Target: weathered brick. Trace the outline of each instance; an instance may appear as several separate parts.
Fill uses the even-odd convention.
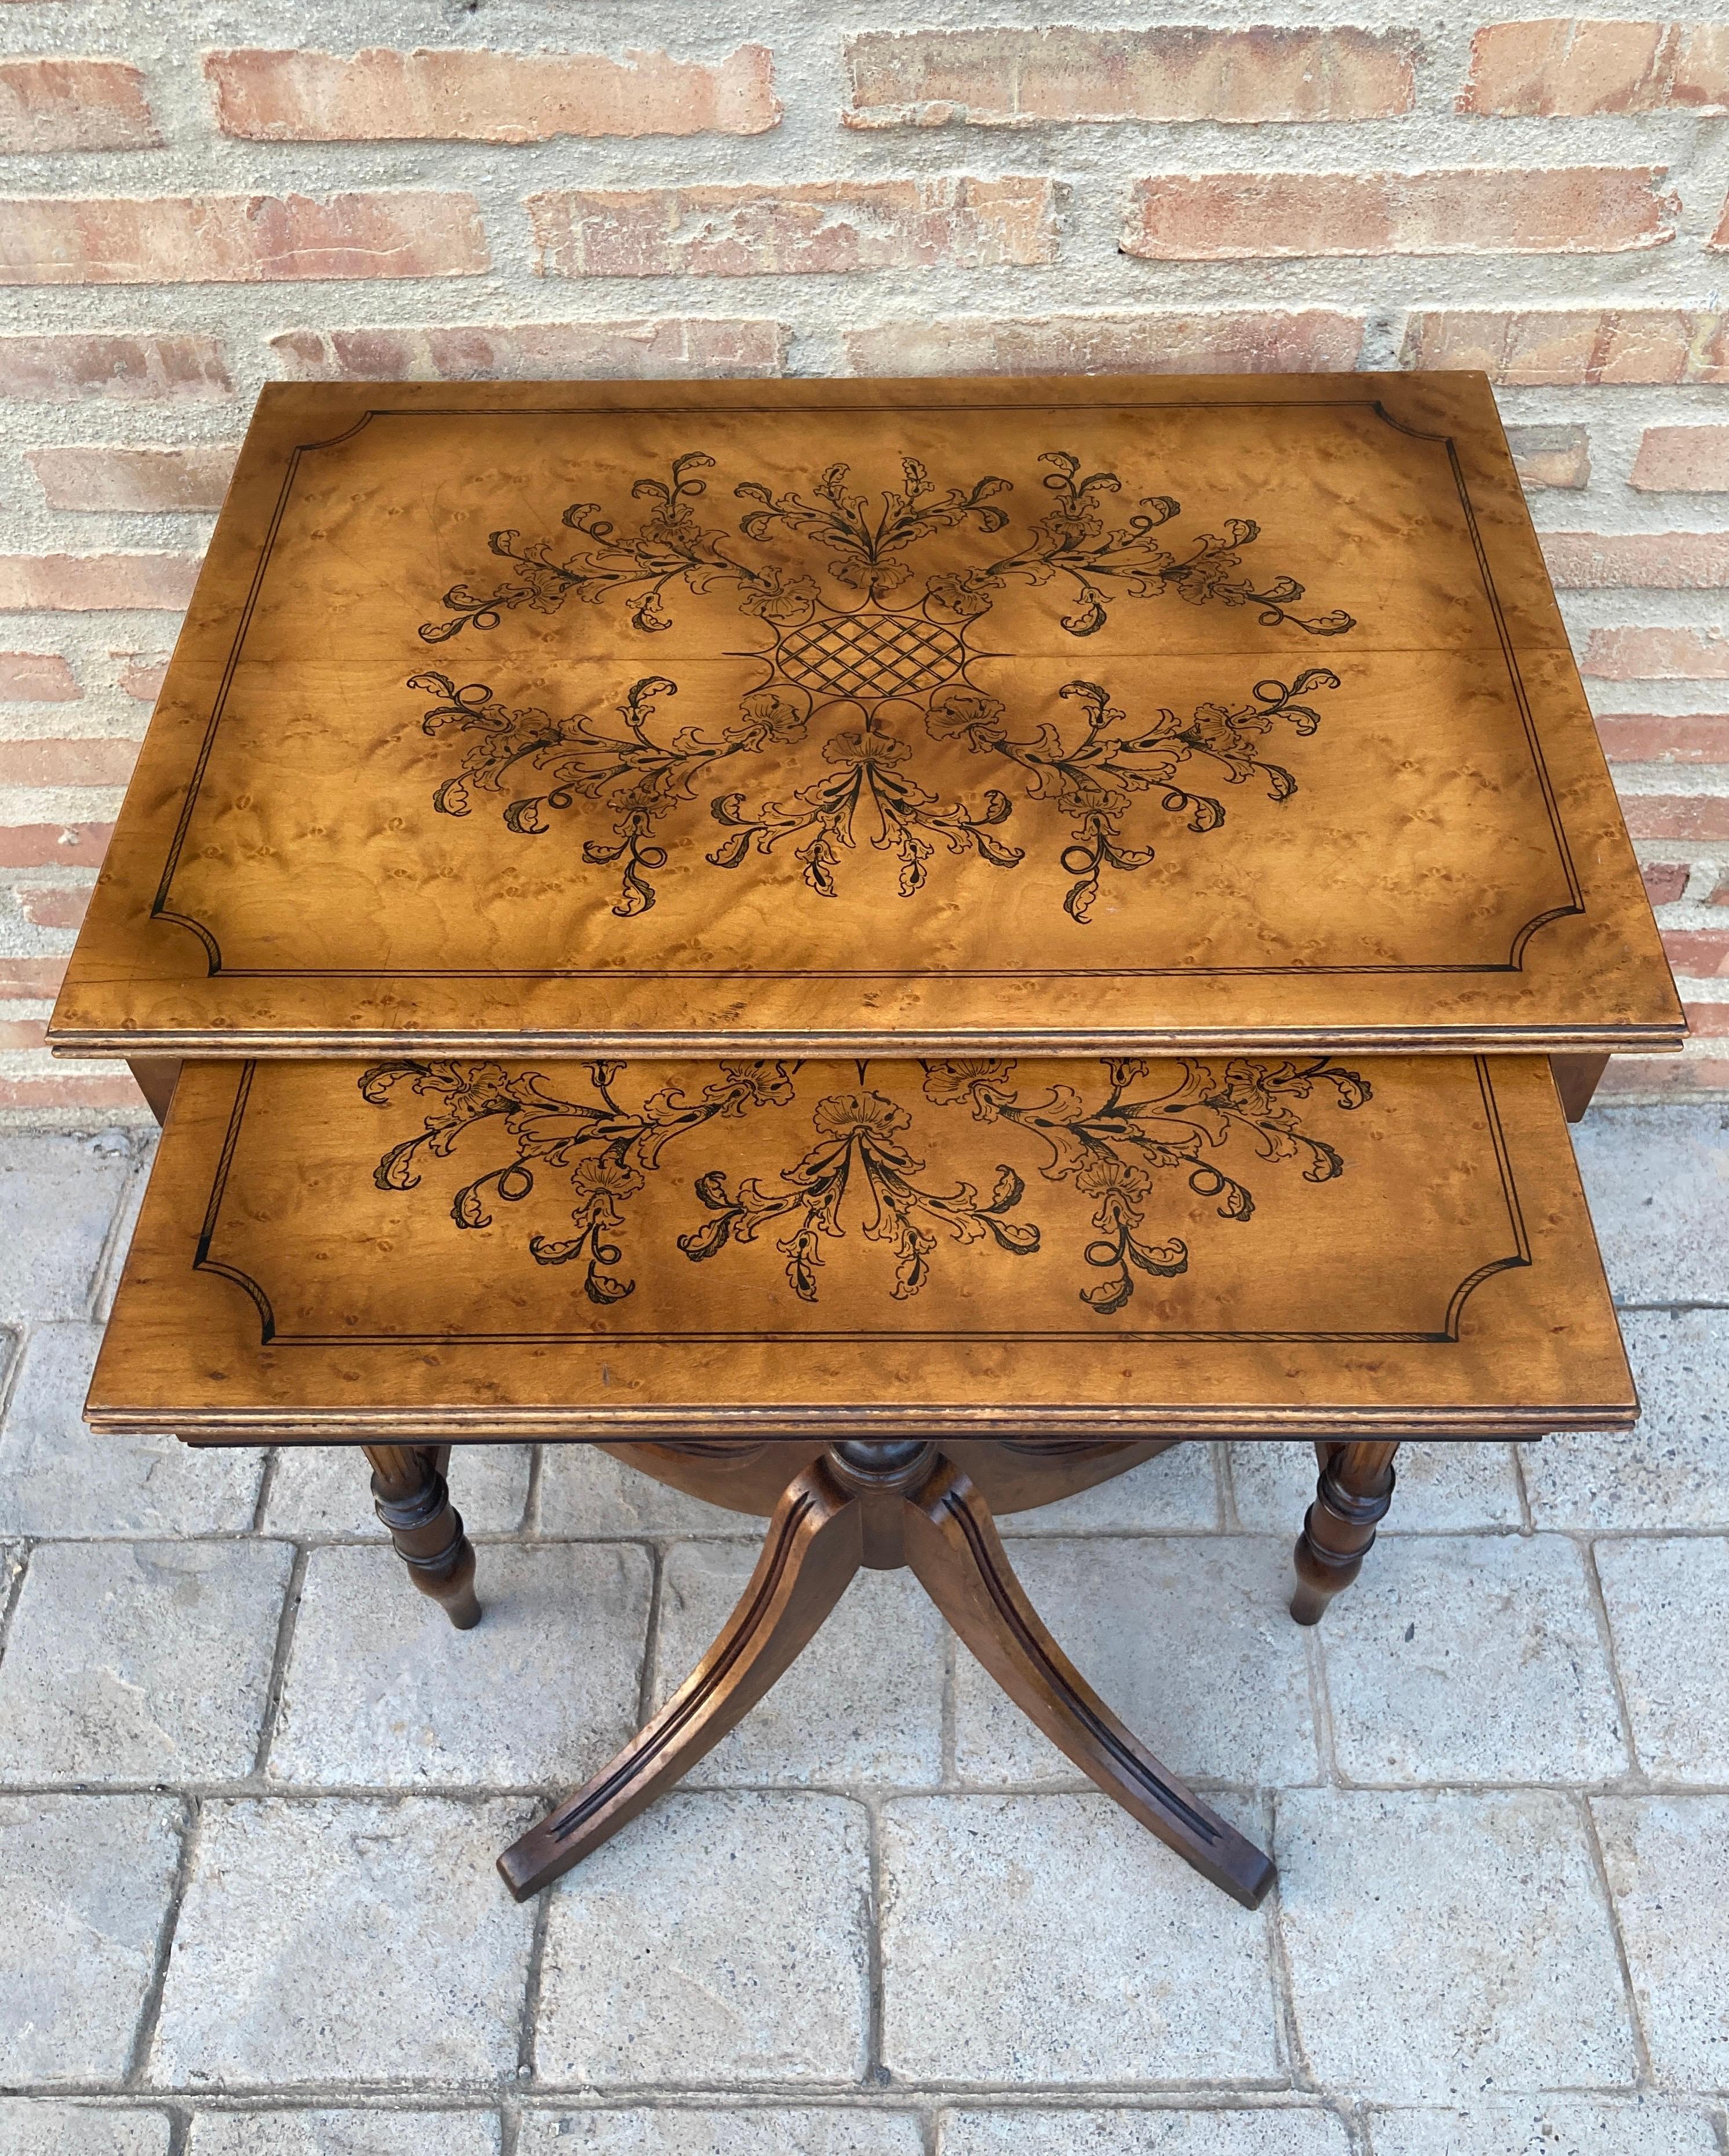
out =
[[[615,276],[833,273],[944,265],[974,268],[1050,264],[1057,254],[1053,182],[1029,175],[985,179],[948,176],[891,180],[844,180],[774,187],[718,186],[546,192],[527,198],[543,275]]]
[[[124,150],[158,146],[161,141],[143,92],[143,77],[136,67],[112,59],[25,58],[0,61],[0,152]]]
[[[1729,873],[1725,873],[1716,884],[1706,902],[1714,906],[1729,906]]]
[[[1646,1058],[1615,1055],[1599,1085],[1603,1092],[1646,1095],[1662,1092],[1679,1094],[1729,1092],[1729,1059],[1704,1055],[1675,1055]]]
[[[1692,1032],[1702,1037],[1721,1038],[1729,1034],[1729,1003],[1684,1003],[1683,1008],[1688,1024]]]
[[[90,889],[87,886],[14,886],[13,898],[24,918],[36,927],[75,930],[80,925],[89,904]]]
[[[1063,314],[1004,320],[975,317],[889,322],[849,331],[845,341],[852,371],[862,375],[947,373],[1330,372],[1351,370],[1361,355],[1365,322],[1359,315],[1320,308],[1285,311],[1227,311]]]
[[[1667,168],[1642,166],[1537,168],[1462,167],[1408,172],[1313,172],[1266,170],[1160,176],[1137,183],[1120,244],[1124,253],[1148,259],[1212,259],[1294,256],[1612,252],[1653,247],[1672,240],[1678,198],[1661,188]]]
[[[1060,25],[1041,28],[866,32],[847,41],[846,57],[852,95],[843,119],[853,128],[913,125],[1032,126],[1051,121],[1266,121],[1369,119],[1397,116],[1413,109],[1418,41],[1413,32],[1258,27],[1239,31],[1171,27],[1117,30]]]
[[[57,993],[64,973],[66,960],[64,954],[39,957],[0,957],[0,998],[51,997]],[[16,834],[0,829],[0,866],[22,865],[8,859],[8,843]]]
[[[1729,424],[1658,426],[1644,429],[1629,483],[1636,490],[1652,491],[1729,492]]]
[[[116,1075],[52,1075],[39,1078],[0,1078],[0,1108],[21,1110],[138,1108],[143,1098],[129,1074],[122,1069]]]
[[[0,1050],[32,1050],[46,1048],[46,1019],[16,1019],[0,1017]],[[0,1004],[0,1013],[8,1007]]]
[[[301,380],[641,379],[699,377],[769,377],[783,372],[789,331],[770,319],[691,317],[608,322],[368,328],[287,331],[267,341],[284,374]]]
[[[0,395],[37,401],[70,402],[94,398],[130,401],[159,398],[207,401],[229,397],[233,388],[220,344],[213,337],[196,334],[150,336],[69,334],[0,336]]]
[[[1690,864],[1672,862],[1652,862],[1641,865],[1641,876],[1648,898],[1654,906],[1678,902],[1684,897],[1690,874]]]
[[[1497,116],[1546,116],[1646,112],[1679,108],[1703,114],[1729,111],[1729,26],[1575,18],[1490,23],[1474,33],[1469,78],[1456,102],[1460,113]]]
[[[140,744],[136,741],[94,737],[31,741],[0,741],[0,786],[123,786],[129,779]]]
[[[1539,538],[1554,584],[1562,588],[1651,587],[1670,589],[1717,588],[1729,583],[1729,533],[1688,532],[1604,534],[1544,531]]]
[[[35,472],[49,508],[78,511],[138,511],[172,510],[214,510],[219,508],[239,451],[236,444],[200,444],[181,448],[64,447],[27,451],[26,460]]]
[[[1602,714],[1595,721],[1598,737],[1611,762],[1729,763],[1729,715],[1690,715],[1672,716],[1649,714]]]
[[[1720,215],[1718,223],[1706,246],[1714,250],[1729,249],[1729,196],[1726,196],[1725,203]]]
[[[267,141],[420,139],[529,142],[555,137],[759,134],[779,124],[782,109],[774,93],[772,57],[767,47],[752,44],[714,63],[674,60],[666,52],[635,51],[621,60],[584,51],[525,54],[472,49],[362,50],[350,59],[318,51],[229,50],[207,54],[203,67],[214,91],[219,126],[224,134]]]
[[[1729,930],[1704,931],[1665,929],[1662,938],[1666,956],[1676,975],[1704,980],[1729,975]]]
[[[160,694],[169,654],[130,652],[111,652],[110,656],[123,662],[117,675],[117,684],[125,693],[141,701],[153,703]]]
[[[255,282],[336,278],[447,276],[481,274],[491,266],[476,199],[466,192],[403,190],[332,194],[325,198],[209,193],[174,197],[0,198],[0,285]]]
[[[1414,311],[1407,318],[1401,362],[1407,367],[1478,369],[1507,385],[1686,384],[1729,382],[1729,313],[1680,310],[1586,309],[1516,311],[1451,309]]]
[[[183,609],[189,599],[200,562],[197,555],[171,552],[119,552],[99,556],[0,557],[0,610]]]
[[[0,701],[35,701],[63,702],[80,700],[82,692],[66,659],[59,654],[0,653]]]
[[[1581,670],[1593,678],[1615,680],[1658,679],[1729,679],[1729,631],[1684,627],[1594,628],[1588,635]]]
[[[1591,475],[1587,430],[1579,424],[1510,426],[1506,430],[1509,446],[1519,478],[1526,488],[1582,489],[1588,485]]]
[[[0,867],[74,866],[93,869],[100,865],[114,827],[111,822],[0,826]],[[34,962],[0,958],[0,968],[13,968]],[[38,993],[38,989],[14,986],[0,993]],[[57,988],[59,976],[56,973],[49,985]]]
[[[1621,804],[1628,830],[1634,839],[1713,840],[1729,838],[1729,798],[1721,795],[1623,795]]]

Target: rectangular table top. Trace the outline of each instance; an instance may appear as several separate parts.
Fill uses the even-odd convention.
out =
[[[960,381],[274,386],[262,396],[54,1018],[53,1042],[77,1054],[558,1053],[1099,1052],[1251,1047],[1644,1049],[1676,1046],[1684,1023],[1488,386],[1479,375]]]
[[[181,1079],[95,1372],[87,1412],[97,1427],[161,1429],[199,1442],[918,1434],[926,1435],[1494,1435],[1630,1424],[1636,1401],[1554,1086],[1543,1058],[1381,1055],[1359,1069],[1338,1058],[667,1062],[236,1060],[188,1064]]]

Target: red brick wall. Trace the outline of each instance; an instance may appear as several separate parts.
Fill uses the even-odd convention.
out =
[[[1729,20],[1514,20],[1366,0],[1347,24],[1283,6],[1275,26],[1196,28],[1183,16],[1230,12],[1098,0],[1068,24],[1024,1],[710,10],[671,0],[620,10],[501,0],[473,9],[378,0],[343,42],[332,11],[273,0],[238,12],[199,0],[0,0],[0,1115],[118,1112],[133,1096],[111,1068],[51,1065],[40,1030],[253,396],[265,379],[1480,366],[1495,378],[1697,1036],[1685,1060],[1622,1066],[1628,1089],[1729,1092]]]

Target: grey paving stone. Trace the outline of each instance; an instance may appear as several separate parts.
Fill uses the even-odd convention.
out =
[[[1334,1602],[1320,1626],[1332,1714],[1335,1759],[1346,1779],[1368,1784],[1612,1780],[1632,1765],[1582,1556],[1574,1543],[1558,1536],[1388,1539],[1371,1552],[1357,1581]]]
[[[1500,2104],[1490,2100],[1461,2109],[1374,2112],[1369,2122],[1374,2156],[1718,2156],[1719,2144],[1710,2118],[1702,2110],[1686,2110],[1658,2099],[1638,2098],[1619,2103],[1583,2097],[1551,2097]]]
[[[266,1504],[265,1523],[269,1532],[300,1537],[347,1537],[382,1541],[386,1535],[375,1514],[370,1487],[371,1468],[358,1446],[285,1446],[279,1450]],[[473,1445],[454,1449],[447,1476],[452,1499],[470,1532],[514,1533],[521,1527],[529,1483],[530,1448],[519,1445]]]
[[[0,1679],[0,1781],[154,1782],[220,1779],[248,1774],[254,1766],[293,1551],[284,1543],[237,1541],[46,1543],[34,1548],[13,1617]]]
[[[109,1234],[138,1166],[130,1139],[117,1131],[94,1136],[9,1129],[5,1135],[6,1173],[0,1178],[0,1312],[8,1321],[83,1317],[90,1314]]]
[[[859,1573],[829,1620],[780,1681],[689,1778],[691,1785],[866,1782],[930,1785],[940,1781],[946,1625],[909,1571]],[[705,1654],[745,1585],[758,1553],[754,1544],[691,1543],[675,1545],[666,1558],[661,1584],[657,1701],[669,1697]]]
[[[66,1322],[33,1327],[0,1430],[0,1531],[34,1536],[186,1535],[245,1531],[251,1527],[265,1460],[259,1448],[192,1448],[172,1436],[95,1434],[82,1421],[82,1409],[102,1330],[95,1324]]]
[[[659,2108],[528,2112],[521,2119],[518,2156],[923,2156],[924,2141],[918,2118],[905,2112],[857,2109]]]
[[[527,1825],[534,1808],[510,1799],[478,1803],[409,1796],[394,1800],[243,1799],[205,1803],[171,1956],[149,2074],[154,2086],[194,2089],[308,2082],[377,2083],[409,2078],[458,2089],[514,2074],[533,1915],[502,1890],[491,1859]]]
[[[1572,1133],[1603,1256],[1617,1300],[1634,1303],[1729,1301],[1729,1113],[1721,1106],[1595,1106]]]
[[[732,1792],[667,1796],[579,1866],[554,1888],[547,1929],[535,2053],[538,2080],[551,2086],[856,2082],[864,2071],[868,2012],[868,1825],[863,1808],[848,1799],[809,1794]]]
[[[1654,2078],[1660,2087],[1685,2091],[1729,2091],[1729,1796],[1603,1799],[1592,1802]]]
[[[883,2057],[895,2077],[963,2084],[1212,2082],[1281,2079],[1266,1914],[1239,1911],[1102,1794],[916,1797],[891,1800],[882,1810]]]
[[[190,2156],[497,2156],[502,2142],[498,2115],[486,2111],[387,2109],[317,2109],[194,2113],[187,2144]]]
[[[1006,1546],[1030,1598],[1057,1640],[1111,1709],[1177,1774],[1248,1784],[1307,1782],[1319,1776],[1304,1634],[1287,1614],[1289,1552],[1273,1539],[1187,1537],[1045,1542],[1010,1538]],[[1078,1773],[970,1656],[963,1651],[956,1661],[956,1771],[963,1781],[989,1784],[1078,1779]]]
[[[38,2099],[0,2099],[0,2149],[8,2156],[167,2156],[172,2133],[171,2119],[165,2112]]]
[[[1404,1445],[1396,1460],[1397,1489],[1382,1533],[1451,1532],[1521,1526],[1522,1517],[1511,1447],[1497,1442],[1443,1443],[1418,1441]],[[1294,1543],[1315,1492],[1318,1468],[1313,1445],[1282,1440],[1230,1446],[1230,1470],[1238,1522],[1246,1531],[1284,1534]]]
[[[133,1129],[130,1134],[136,1171],[126,1184],[108,1240],[107,1251],[96,1284],[93,1315],[104,1324],[110,1316],[146,1193],[161,1134],[154,1126]]]
[[[0,1795],[0,1880],[4,1880],[6,1922],[0,1928],[0,2056],[11,2084],[117,2082],[126,2071],[155,1963],[158,1937],[170,1902],[180,1855],[180,1805],[175,1799],[140,1796]]]
[[[1729,1784],[1729,1540],[1690,1536],[1672,1540],[1603,1538],[1594,1548],[1639,1765],[1659,1781]]]
[[[1350,2156],[1349,2134],[1340,2119],[1315,2107],[1274,2107],[1254,2108],[1061,2110],[955,2111],[944,2114],[941,2132],[941,2156]]]
[[[540,1532],[551,1537],[588,1537],[697,1534],[733,1536],[762,1532],[767,1523],[754,1516],[713,1506],[674,1489],[590,1445],[548,1445],[544,1448],[540,1494]]]
[[[651,1585],[650,1557],[635,1546],[528,1548],[482,1545],[476,1578],[485,1614],[478,1628],[459,1633],[440,1608],[414,1588],[394,1550],[360,1547],[318,1548],[310,1554],[267,1772],[274,1781],[373,1787],[471,1782],[516,1788],[579,1783],[614,1754],[637,1727]]]
[[[1498,2091],[1630,2086],[1637,2061],[1612,1929],[1579,1813],[1568,1798],[1549,1791],[1351,1793],[1318,1789],[1280,1795],[1274,1852],[1280,1870],[1280,1912],[1299,2042],[1320,2087],[1409,2104]]]
[[[1537,1526],[1580,1529],[1729,1527],[1729,1312],[1624,1312],[1620,1322],[1640,1396],[1641,1419],[1632,1432],[1560,1433],[1521,1449],[1533,1520]]]
[[[1222,1522],[1213,1446],[1189,1442],[1145,1462],[1122,1476],[1047,1507],[1001,1516],[1005,1527],[1017,1535],[1103,1532],[1217,1531]]]

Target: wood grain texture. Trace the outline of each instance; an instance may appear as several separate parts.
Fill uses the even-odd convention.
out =
[[[1337,1059],[666,1063],[188,1063],[182,1075],[94,1380],[87,1412],[99,1427],[171,1430],[192,1441],[435,1441],[550,1435],[630,1444],[880,1435],[1144,1441],[1211,1435],[1459,1435],[1629,1424],[1636,1405],[1555,1088],[1544,1058],[1376,1058],[1368,1079]]]
[[[1476,376],[766,383],[273,386],[263,395],[56,1011],[50,1038],[76,1053],[513,1052],[775,1053],[1675,1047],[1683,1020],[1486,382]]]

